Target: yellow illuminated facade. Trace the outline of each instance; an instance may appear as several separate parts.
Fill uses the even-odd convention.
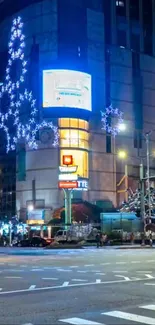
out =
[[[27,220],[27,224],[30,225],[43,225],[44,224],[44,220]]]
[[[89,176],[89,153],[88,155],[89,147],[89,123],[86,121],[79,119],[60,118],[59,121],[60,146],[60,163],[62,166],[62,159],[63,155],[72,155],[73,157],[73,164],[78,166],[78,168],[77,173],[79,177],[84,178],[88,178]]]

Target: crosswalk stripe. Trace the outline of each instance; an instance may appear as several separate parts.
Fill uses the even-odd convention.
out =
[[[78,325],[105,325],[102,323],[103,324],[94,321],[90,321],[85,319],[79,318],[70,318],[61,320],[59,321],[67,323],[69,324]]]
[[[155,310],[155,305],[148,305],[144,306],[140,306],[140,308],[151,310],[155,311],[153,310]]]
[[[134,314],[125,312],[117,311],[112,311],[110,312],[102,313],[102,315],[110,316],[118,318],[127,320],[132,321],[139,323],[150,325],[155,325],[155,318],[147,317]]]

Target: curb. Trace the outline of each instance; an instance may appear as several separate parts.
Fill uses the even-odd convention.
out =
[[[121,247],[115,247],[115,249],[121,249],[119,250],[123,249],[121,250],[134,249],[154,249],[155,247],[146,246],[142,246],[134,247],[135,246],[131,247],[133,246],[127,247],[123,247],[119,246]]]

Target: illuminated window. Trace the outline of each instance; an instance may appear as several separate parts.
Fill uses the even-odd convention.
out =
[[[62,128],[75,128],[79,129],[80,127],[80,129],[89,130],[89,124],[88,122],[81,119],[77,119],[71,118],[72,119],[66,118],[60,118],[59,121],[59,127]]]
[[[70,125],[70,119],[68,118],[62,118],[60,119],[59,120],[59,127],[63,128],[70,127],[69,123]]]
[[[88,178],[88,152],[80,150],[69,150],[65,149],[67,150],[61,150],[60,153],[60,163],[62,166],[63,160],[63,156],[66,155],[72,155],[73,157],[73,164],[78,166],[77,173],[79,177]]]
[[[89,124],[86,120],[85,123],[85,130],[89,130]]]
[[[78,119],[70,119],[70,127],[73,128],[78,128],[79,127],[78,124]]]
[[[76,129],[61,129],[59,130],[60,138],[60,147],[78,148],[85,149],[89,149],[89,136],[88,132]]]

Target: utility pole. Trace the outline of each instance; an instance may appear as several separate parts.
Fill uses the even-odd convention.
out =
[[[144,192],[145,188],[144,190],[144,167],[143,163],[140,163],[140,183],[141,189],[140,187],[141,191],[141,219],[143,220],[144,230],[144,235],[145,233],[145,220],[146,222],[145,217],[145,209],[144,194],[145,196]]]
[[[65,225],[70,224],[71,224],[72,220],[72,214],[71,207],[72,191],[71,189],[64,189],[65,203]]]
[[[128,166],[126,163],[125,168],[125,201],[128,202]]]
[[[147,183],[148,197],[148,201],[149,217],[149,223],[151,220],[151,204],[150,189],[150,136],[149,138],[150,134],[151,133],[147,133],[146,136],[146,140],[147,156]]]

